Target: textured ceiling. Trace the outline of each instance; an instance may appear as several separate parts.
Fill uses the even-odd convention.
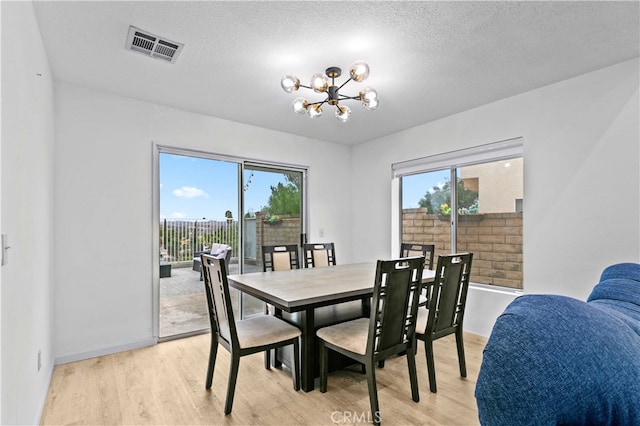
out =
[[[107,1],[65,2],[33,2],[54,79],[111,92],[133,98],[275,130],[345,144],[355,144],[368,141],[468,109],[639,56],[640,13],[638,2],[308,2],[275,2]],[[292,113],[291,103],[298,94],[288,94],[280,88],[281,75],[293,73],[306,85],[311,75],[333,65],[347,70],[355,60],[367,60],[372,71],[367,82],[347,84],[341,92],[350,95],[369,85],[379,92],[380,106],[376,111],[365,111],[355,100],[347,103],[353,111],[350,121],[342,124],[333,117],[333,108],[326,108],[323,117],[312,119]],[[175,65],[124,50],[129,25],[186,44]],[[299,95],[319,100],[304,88]]]

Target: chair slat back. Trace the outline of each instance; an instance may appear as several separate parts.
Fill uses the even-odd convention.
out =
[[[313,267],[324,267],[334,265],[336,265],[334,242],[330,242],[328,243],[310,243],[304,244],[304,260],[306,268]]]
[[[434,244],[403,243],[401,244],[401,251],[400,256],[401,258],[417,256],[425,256],[425,269],[433,269],[435,248]]]
[[[237,340],[233,311],[229,290],[226,267],[224,259],[218,259],[210,255],[202,254],[201,258],[204,283],[208,306],[212,333],[216,332],[220,338],[226,341],[231,348]]]
[[[277,271],[295,269],[299,269],[298,246],[294,244],[292,245],[274,245],[262,246],[263,268],[263,272],[272,271]]]
[[[470,275],[473,253],[456,254],[439,256],[433,288],[428,307],[429,315],[426,330],[426,334],[433,333],[437,334],[462,326]]]
[[[368,350],[372,350],[383,357],[386,352],[397,353],[399,346],[412,347],[415,335],[416,317],[419,301],[422,273],[424,266],[424,258],[422,256],[409,258],[383,261],[378,259],[375,277],[368,345]]]

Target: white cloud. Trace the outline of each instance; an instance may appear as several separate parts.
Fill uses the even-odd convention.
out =
[[[445,184],[444,182],[439,182],[435,185],[437,186],[433,187],[430,188],[426,191],[432,194],[435,193],[435,188],[436,187],[438,187],[441,191]]]
[[[175,219],[182,219],[187,218],[187,215],[181,212],[174,212],[170,214],[170,218]]]
[[[173,190],[172,193],[175,196],[181,198],[186,198],[191,199],[189,198],[204,197],[208,197],[207,193],[201,189],[194,187],[186,186],[181,187],[181,188]]]

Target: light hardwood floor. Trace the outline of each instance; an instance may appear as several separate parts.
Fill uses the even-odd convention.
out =
[[[370,418],[368,394],[365,376],[356,368],[334,372],[328,377],[328,393],[293,391],[289,369],[264,369],[262,353],[241,358],[233,411],[226,417],[223,412],[229,366],[228,352],[220,347],[211,391],[205,390],[204,385],[208,358],[210,334],[203,335],[161,343],[155,346],[61,365],[55,368],[41,420],[41,425],[185,425],[216,424],[245,425],[301,425],[366,424]],[[420,403],[412,402],[405,356],[388,360],[383,369],[377,369],[376,374],[382,422],[386,425],[478,425],[478,421],[474,390],[486,338],[465,334],[465,346],[468,378],[460,378],[454,339],[452,335],[434,342],[438,393],[434,394],[429,391],[424,348],[420,346],[417,357],[420,394]]]

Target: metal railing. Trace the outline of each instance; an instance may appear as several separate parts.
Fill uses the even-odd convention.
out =
[[[213,243],[222,243],[232,246],[233,252],[237,254],[238,244],[238,222],[232,219],[214,220],[179,219],[162,219],[160,225],[160,253],[161,261],[173,263],[191,261],[195,253],[208,250]]]

